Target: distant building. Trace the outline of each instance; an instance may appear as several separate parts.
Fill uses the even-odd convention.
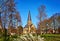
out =
[[[23,34],[23,27],[22,26],[18,26],[17,31],[17,33],[18,35]]]
[[[19,35],[23,33],[23,27],[21,26],[19,26],[16,28],[12,26],[11,25],[8,29],[8,33],[9,35],[13,35],[18,34]]]
[[[23,33],[36,33],[36,29],[34,25],[32,23],[31,18],[30,11],[29,11],[27,23],[24,28],[23,31]]]
[[[13,26],[9,26],[11,27],[8,27],[8,33],[9,35],[13,35],[17,34],[17,28],[16,30]]]

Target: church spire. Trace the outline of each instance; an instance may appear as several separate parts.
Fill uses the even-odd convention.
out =
[[[30,26],[32,24],[31,17],[30,11],[29,9],[28,17],[27,24]]]
[[[31,16],[30,11],[29,9],[28,17],[28,21],[31,21]]]

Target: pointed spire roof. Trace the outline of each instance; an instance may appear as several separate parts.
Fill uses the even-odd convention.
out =
[[[31,21],[31,16],[30,11],[29,9],[28,17],[28,21]]]

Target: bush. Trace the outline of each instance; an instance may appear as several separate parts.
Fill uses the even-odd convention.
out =
[[[16,40],[15,38],[14,41],[43,41],[44,39],[45,38],[41,38],[39,34],[38,36],[36,35],[33,36],[32,34],[27,34],[19,36]]]

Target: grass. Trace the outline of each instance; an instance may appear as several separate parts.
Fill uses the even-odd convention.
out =
[[[24,35],[26,34],[23,35],[19,35],[21,36],[15,35],[10,37],[9,35],[8,39],[9,37],[8,41],[42,41],[41,40],[41,37],[43,38],[44,38],[44,41],[60,41],[60,34],[48,34],[38,35],[38,36],[36,35],[28,34]],[[0,37],[0,41],[3,41],[3,38],[5,37]],[[41,36],[40,38],[39,35],[40,36]],[[16,40],[16,39],[17,39],[18,40]]]
[[[44,34],[40,36],[43,37],[45,38],[45,41],[60,41],[60,34]]]

